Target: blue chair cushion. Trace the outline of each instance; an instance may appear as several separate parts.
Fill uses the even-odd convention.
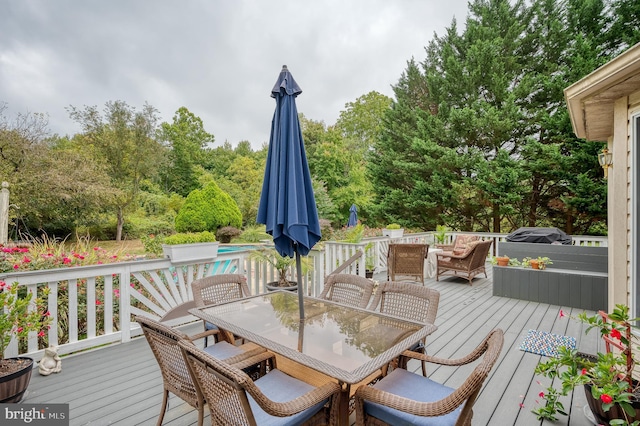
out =
[[[205,347],[204,350],[205,352],[218,359],[222,360],[244,353],[244,351],[238,347],[224,341]]]
[[[403,369],[396,369],[377,383],[373,387],[399,396],[422,402],[432,402],[437,401],[451,394],[455,389],[447,387],[422,376],[409,372]],[[423,417],[410,414],[377,404],[365,401],[364,408],[366,413],[389,424],[397,426],[423,425],[434,426],[447,426],[454,425],[460,415],[462,408],[458,408],[452,412],[440,417]]]
[[[290,376],[276,369],[274,369],[264,376],[255,381],[256,386],[271,400],[275,402],[287,402],[305,394],[315,388],[313,386]],[[249,402],[257,424],[261,426],[271,426],[298,425],[303,423],[308,420],[321,409],[328,399],[321,402],[308,409],[289,417],[280,417],[272,416],[264,411],[250,395],[248,395]]]
[[[205,321],[205,330],[217,330],[220,328],[214,324],[210,323]]]

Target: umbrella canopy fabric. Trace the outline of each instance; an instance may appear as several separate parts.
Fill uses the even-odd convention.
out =
[[[284,65],[270,95],[277,101],[272,123],[270,140],[263,185],[257,217],[257,222],[266,225],[266,230],[273,238],[276,250],[283,256],[294,257],[296,252],[302,255],[307,255],[311,249],[321,239],[321,233],[315,200],[295,100],[302,91],[286,67]]]
[[[357,225],[358,218],[357,217],[357,207],[354,203],[350,208],[350,212],[349,219],[347,225],[347,227],[353,227]]]

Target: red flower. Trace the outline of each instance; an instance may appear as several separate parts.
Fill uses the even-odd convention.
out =
[[[13,267],[13,269],[19,269],[19,265],[18,264],[14,264]]]
[[[16,330],[17,333],[19,333],[23,331],[23,327],[18,327]]]
[[[24,262],[22,263],[29,263],[32,261],[26,256],[24,256],[22,261]]]
[[[63,264],[67,264],[71,263],[71,259],[70,259],[66,257],[64,257],[63,260]]]
[[[100,305],[103,303],[99,300],[96,300],[96,305]]]
[[[621,339],[621,335],[620,331],[616,329],[612,329],[610,333],[610,336],[619,340]]]
[[[603,403],[608,404],[612,402],[613,400],[613,398],[607,394],[602,394],[600,398]]]
[[[6,287],[6,282],[4,281],[0,281],[0,289],[4,289],[5,285]]]
[[[564,310],[560,310],[559,315],[560,319],[561,318],[565,316],[565,313],[562,311]]]
[[[45,334],[45,332],[41,330],[38,334],[39,337],[43,337]]]
[[[581,375],[586,375],[587,373],[587,369],[585,368],[584,367],[581,371]]]
[[[540,398],[544,398],[545,396],[544,392],[540,392],[539,395]]]

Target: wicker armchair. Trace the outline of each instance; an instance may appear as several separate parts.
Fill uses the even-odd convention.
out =
[[[441,425],[471,425],[474,404],[485,380],[499,357],[504,341],[503,331],[495,328],[472,353],[462,358],[453,360],[439,358],[407,351],[407,355],[432,363],[448,366],[466,365],[482,357],[481,361],[475,368],[460,387],[454,389],[402,369],[395,370],[372,386],[361,386],[355,393],[356,425],[436,424]],[[428,416],[433,418],[434,422],[428,422]]]
[[[475,235],[461,234],[457,234],[452,244],[436,244],[436,248],[441,249],[446,252],[451,252],[460,251],[456,254],[459,254],[467,248],[469,243],[479,241],[480,237]]]
[[[428,252],[429,244],[410,244],[400,243],[398,244],[389,244],[387,260],[387,265],[388,271],[387,280],[396,281],[396,276],[408,276],[414,278],[419,281],[424,285],[424,265]]]
[[[329,382],[320,387],[316,387],[290,376],[276,368],[272,369],[264,376],[254,381],[237,367],[221,361],[181,340],[180,345],[187,360],[190,369],[204,398],[208,401],[212,425],[298,425],[337,424],[338,396],[341,389],[337,383]]]
[[[194,280],[191,285],[195,307],[199,307],[233,301],[250,295],[250,293],[245,276],[240,274],[221,274]],[[205,330],[216,330],[219,328],[215,325],[203,320]],[[205,346],[208,346],[208,338],[205,338]],[[217,342],[218,337],[214,337]]]
[[[319,298],[333,301],[347,305],[362,308],[368,307],[373,290],[373,281],[360,276],[351,274],[332,274],[327,277],[324,288]]]
[[[437,290],[426,287],[422,287],[411,283],[401,282],[391,282],[389,281],[384,283],[378,288],[375,296],[369,308],[371,310],[378,310],[382,313],[389,314],[403,318],[434,325],[438,309],[440,293]],[[425,351],[426,338],[411,347],[409,350],[424,353]],[[398,361],[399,366],[405,368],[407,361],[406,357],[401,357]],[[422,370],[423,376],[426,376],[426,365],[422,361]]]
[[[157,424],[161,425],[167,408],[169,392],[173,393],[198,410],[198,424],[202,426],[204,415],[204,399],[198,392],[195,384],[189,372],[185,359],[177,342],[182,340],[191,347],[196,348],[192,341],[202,337],[205,333],[192,336],[188,336],[178,330],[166,326],[150,318],[137,316],[136,320],[141,326],[145,336],[158,363],[162,374],[164,391],[161,412]],[[251,366],[243,362],[247,358],[251,358],[251,365],[260,365],[263,373],[266,359],[272,356],[263,349],[251,343],[240,347],[232,345],[224,340],[204,349],[207,353],[227,362],[241,362],[241,368],[247,368]],[[254,359],[257,355],[261,359]]]
[[[436,278],[439,282],[439,276],[449,273],[455,276],[460,276],[466,278],[471,286],[474,277],[483,272],[487,278],[485,265],[492,241],[478,241],[470,243],[468,248],[461,254],[456,254],[449,252],[437,253],[437,269]]]

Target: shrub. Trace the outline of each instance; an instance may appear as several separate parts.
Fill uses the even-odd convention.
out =
[[[223,243],[230,243],[232,239],[240,235],[242,231],[237,228],[230,226],[226,226],[221,228],[216,232],[216,236],[219,241]]]
[[[262,240],[269,239],[269,240],[273,237],[266,233],[266,227],[263,225],[258,225],[254,226],[250,226],[245,228],[240,235],[235,241],[246,243],[258,243]]]
[[[206,231],[196,233],[178,233],[168,236],[163,239],[163,243],[168,245],[187,244],[196,243],[213,242],[217,241],[215,236],[212,232]]]
[[[233,226],[240,229],[242,222],[242,216],[237,204],[228,194],[221,190],[215,182],[209,182],[202,190],[198,189],[191,192],[176,217],[175,224],[177,232],[189,232],[210,231],[214,232],[219,228],[223,226]]]

